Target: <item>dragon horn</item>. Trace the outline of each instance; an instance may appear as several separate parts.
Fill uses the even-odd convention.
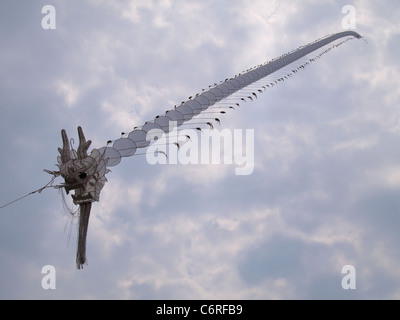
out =
[[[83,159],[87,157],[88,156],[87,152],[89,147],[91,144],[91,140],[86,141],[82,128],[79,125],[78,127],[79,145],[78,149],[77,150],[78,159]]]
[[[58,150],[61,156],[61,159],[62,163],[66,163],[67,162],[71,159],[70,150],[70,146],[69,144],[68,137],[65,130],[63,129],[62,128],[61,132],[63,144],[63,148],[58,148]]]

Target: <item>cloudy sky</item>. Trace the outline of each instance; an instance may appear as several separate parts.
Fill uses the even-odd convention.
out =
[[[234,165],[149,165],[143,155],[125,159],[110,172],[99,203],[93,205],[87,241],[88,265],[82,271],[75,268],[76,222],[65,213],[60,193],[52,188],[33,195],[0,210],[0,299],[400,299],[400,148],[399,69],[400,42],[399,1],[268,1],[264,0],[148,1],[21,1],[1,0],[0,5],[0,89],[1,205],[43,186],[51,179],[42,169],[54,170],[63,127],[77,141],[76,127],[80,124],[95,148],[163,112],[208,85],[278,56],[327,34],[344,31],[342,6],[351,5],[356,9],[356,30],[369,41],[351,41],[329,53],[295,77],[266,92],[255,102],[228,114],[222,123],[222,129],[255,129],[255,170],[250,176],[236,176]],[[56,290],[44,290],[41,285],[44,265],[53,265],[56,271]],[[356,271],[356,290],[344,290],[341,285],[344,265],[353,265]],[[56,8],[56,29],[42,29],[42,7],[49,4]]]

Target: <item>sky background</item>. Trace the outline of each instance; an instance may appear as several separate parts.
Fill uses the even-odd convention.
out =
[[[255,170],[250,176],[235,176],[235,165],[149,165],[143,155],[125,159],[110,172],[99,203],[93,204],[87,240],[88,265],[82,270],[75,269],[76,223],[64,212],[61,195],[53,188],[31,196],[0,210],[0,299],[400,299],[400,144],[400,64],[400,6],[398,1],[234,1],[230,0],[180,1],[22,1],[0,0],[0,89],[1,205],[45,185],[51,179],[42,169],[54,170],[63,128],[77,141],[76,126],[81,125],[86,136],[96,148],[169,109],[210,84],[266,61],[330,33],[342,32],[343,5],[353,5],[356,10],[357,31],[369,41],[351,41],[329,53],[298,75],[261,95],[257,101],[231,112],[224,118],[221,128],[255,130]],[[48,3],[56,8],[56,30],[43,30],[41,8]],[[42,268],[52,264],[56,270],[56,290],[42,290]],[[356,290],[342,290],[342,270],[346,264],[356,268]]]

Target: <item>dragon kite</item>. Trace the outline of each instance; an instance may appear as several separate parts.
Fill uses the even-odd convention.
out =
[[[74,204],[79,206],[78,245],[76,259],[77,268],[82,269],[86,262],[86,239],[92,202],[99,201],[101,191],[107,181],[105,175],[111,170],[107,168],[117,165],[123,157],[133,156],[139,148],[146,148],[157,137],[170,132],[174,127],[178,127],[194,118],[202,120],[205,125],[213,126],[208,118],[201,118],[203,112],[213,106],[219,109],[215,113],[224,114],[227,105],[232,109],[242,101],[252,100],[269,88],[287,79],[332,49],[351,39],[362,38],[359,34],[353,31],[346,31],[340,33],[329,35],[281,56],[268,62],[247,70],[233,77],[212,85],[208,89],[190,97],[179,105],[139,127],[119,139],[108,142],[106,146],[99,149],[93,149],[88,153],[91,142],[85,138],[82,128],[78,126],[79,145],[76,151],[71,147],[65,130],[61,130],[63,146],[59,148],[58,165],[58,171],[44,170],[55,177],[61,176],[65,182],[58,187],[64,188],[68,195],[73,190],[72,199]],[[297,61],[338,40],[342,41],[326,49],[312,58],[306,60],[299,66],[291,66]],[[267,77],[284,68],[289,69],[287,73],[279,76],[272,80]],[[211,120],[219,123],[220,119],[215,117]],[[258,89],[253,89],[256,85]]]

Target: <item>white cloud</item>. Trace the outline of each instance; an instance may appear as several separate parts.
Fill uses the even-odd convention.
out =
[[[74,105],[77,101],[79,94],[79,89],[75,86],[73,84],[64,82],[60,82],[57,86],[57,92],[62,95],[64,96],[65,102],[68,107],[70,107]]]

